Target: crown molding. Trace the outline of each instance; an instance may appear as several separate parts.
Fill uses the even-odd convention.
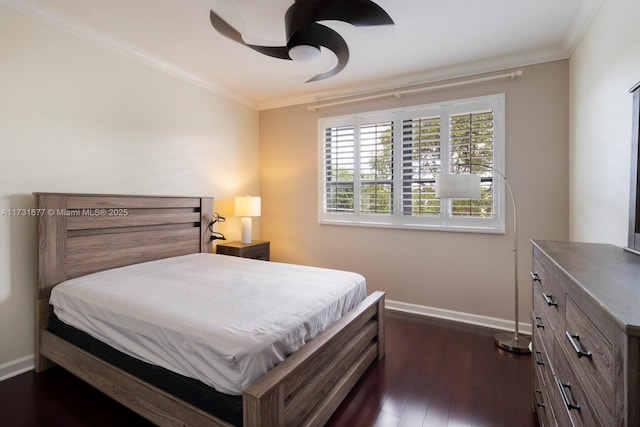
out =
[[[45,7],[34,0],[0,0],[0,5],[16,12],[73,35],[91,43],[113,51],[177,78],[202,88],[212,93],[240,103],[255,109],[259,106],[256,101],[216,83],[203,78],[169,62],[163,60],[122,40],[98,31],[90,27],[75,21],[64,15]]]
[[[563,47],[566,51],[569,58],[579,43],[582,37],[586,32],[591,24],[596,14],[605,0],[588,0],[582,2],[577,14],[571,26],[567,32],[566,36],[563,42]]]

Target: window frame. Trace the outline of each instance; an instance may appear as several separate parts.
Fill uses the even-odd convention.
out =
[[[337,116],[322,117],[318,121],[318,220],[319,224],[423,230],[455,231],[504,234],[505,230],[505,187],[503,178],[494,171],[486,168],[492,174],[493,188],[493,218],[454,217],[446,215],[451,206],[451,199],[440,199],[440,215],[432,217],[426,216],[404,215],[402,203],[403,187],[403,139],[402,128],[404,120],[440,116],[440,167],[446,162],[447,174],[450,164],[449,152],[450,138],[449,120],[452,115],[473,111],[492,110],[494,118],[493,137],[493,168],[503,173],[505,160],[505,93],[421,105]],[[358,136],[360,125],[391,120],[393,129],[392,149],[393,163],[393,186],[394,190],[392,200],[393,212],[387,215],[363,214],[359,211],[360,179],[356,178],[360,171],[360,157]],[[354,213],[325,212],[325,128],[354,125]]]
[[[631,168],[630,179],[629,210],[628,239],[628,245],[625,249],[635,254],[640,255],[640,152],[639,148],[640,142],[640,82],[630,89],[632,96],[632,109],[633,113],[632,120]]]

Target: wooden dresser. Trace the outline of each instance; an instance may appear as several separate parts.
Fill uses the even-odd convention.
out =
[[[532,287],[533,291],[533,355],[534,403],[541,426],[640,426],[640,257],[613,245],[546,241],[533,241]]]

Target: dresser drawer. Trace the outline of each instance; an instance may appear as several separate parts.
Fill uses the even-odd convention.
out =
[[[543,377],[536,371],[533,380],[533,390],[534,396],[533,396],[536,413],[537,413],[540,426],[555,426],[553,411],[549,396],[547,392],[548,388]]]
[[[541,425],[556,425],[555,418],[555,412],[560,406],[560,402],[553,402],[553,389],[555,382],[551,358],[549,351],[542,342],[539,334],[534,333],[532,344],[532,357],[534,368],[534,382],[537,382],[538,386],[534,385],[534,405]],[[541,401],[545,403],[543,408],[539,406]],[[537,387],[542,388],[542,393],[538,391]]]
[[[590,405],[594,400],[587,397],[588,390],[584,389],[582,385],[575,375],[570,366],[567,356],[560,345],[554,355],[554,365],[556,368],[555,387],[559,402],[561,406],[556,409],[558,419],[562,419],[562,413],[567,414],[574,426],[594,427],[603,425]]]
[[[533,334],[532,349],[532,357],[535,370],[544,378],[547,385],[553,384],[553,378],[554,374],[551,362],[552,358],[552,350],[548,349],[542,342],[540,334]]]
[[[550,357],[553,357],[553,348],[554,332],[549,322],[544,309],[544,301],[540,294],[534,294],[533,299],[532,321],[534,340],[539,341],[544,345]]]
[[[565,303],[566,299],[565,290],[559,283],[550,270],[558,269],[557,268],[534,257],[532,273],[533,285],[533,293],[537,294],[541,297],[543,302],[540,306],[541,311],[544,312],[548,322],[555,331],[563,331],[565,327]]]
[[[612,346],[571,299],[567,297],[567,309],[566,330],[564,335],[558,337],[567,356],[568,363],[573,369],[574,374],[584,389],[589,394],[591,403],[596,413],[604,420],[613,420],[613,350]]]
[[[551,405],[552,405],[555,423],[556,426],[561,427],[575,427],[574,423],[571,418],[565,406],[556,383],[556,377],[554,377],[551,382],[546,384],[548,388],[548,393]]]
[[[258,248],[254,250],[249,250],[245,251],[244,256],[246,258],[256,259],[261,260],[269,261],[270,252],[268,247]]]

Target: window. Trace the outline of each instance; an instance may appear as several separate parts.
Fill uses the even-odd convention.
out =
[[[461,100],[406,109],[391,110],[348,116],[322,118],[319,122],[320,168],[319,222],[326,224],[333,224],[428,229],[446,229],[487,232],[504,232],[504,212],[502,198],[504,184],[495,170],[504,171],[504,93],[485,97]],[[435,197],[435,176],[442,173],[472,173],[481,175],[482,191],[479,200],[441,200]]]

